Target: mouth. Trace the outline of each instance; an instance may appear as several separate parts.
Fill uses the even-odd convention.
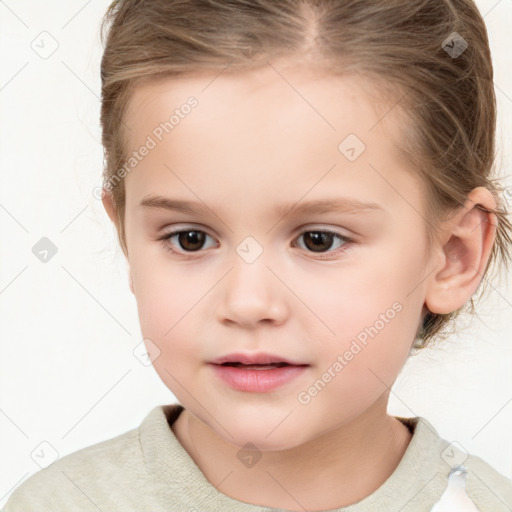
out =
[[[226,366],[238,368],[248,370],[272,370],[277,368],[281,368],[285,366],[308,366],[306,365],[292,365],[288,363],[282,362],[273,363],[269,364],[246,364],[239,362],[226,362],[219,365],[222,366]]]
[[[304,374],[309,364],[299,363],[284,359],[280,356],[260,353],[258,354],[232,354],[222,357],[211,363],[216,375],[226,384],[233,389],[244,392],[263,393],[272,391],[285,385]]]
[[[278,355],[260,352],[261,353],[234,353],[223,356],[211,361],[212,364],[223,366],[230,366],[250,369],[247,367],[252,367],[256,370],[266,368],[266,369],[279,368],[285,366],[310,366],[307,364],[289,359]]]

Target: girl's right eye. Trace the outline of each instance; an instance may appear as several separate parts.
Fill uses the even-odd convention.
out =
[[[206,237],[210,236],[203,231],[193,229],[189,229],[187,230],[178,230],[166,234],[160,239],[163,243],[165,249],[174,254],[183,255],[187,253],[197,252],[204,248],[203,246]],[[185,249],[183,251],[178,251],[173,248],[173,244],[168,242],[177,236],[178,244]]]

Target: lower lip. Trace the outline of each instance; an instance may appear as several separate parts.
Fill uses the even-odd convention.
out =
[[[230,366],[224,366],[213,363],[214,370],[219,377],[232,388],[236,390],[248,392],[257,392],[261,393],[271,391],[287,383],[301,375],[309,366],[297,366],[291,365],[265,370],[259,370],[247,369]]]

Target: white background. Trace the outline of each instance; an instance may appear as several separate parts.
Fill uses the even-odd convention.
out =
[[[103,160],[99,122],[100,75],[99,68],[102,49],[99,39],[99,22],[109,3],[105,0],[44,1],[0,0],[2,59],[0,75],[0,145],[2,185],[0,189],[0,319],[1,341],[0,430],[1,436],[0,507],[15,487],[40,468],[33,450],[49,458],[54,448],[59,457],[136,428],[154,406],[177,401],[151,367],[143,366],[132,352],[141,341],[135,300],[128,287],[127,266],[101,202],[92,192],[100,185]],[[469,452],[480,456],[505,475],[512,478],[512,297],[504,286],[494,286],[480,309],[480,317],[443,346],[411,358],[392,389],[389,412],[398,416],[425,416],[445,439],[457,442]],[[498,144],[504,174],[510,174],[512,163],[512,35],[512,1],[479,0],[478,5],[487,23],[494,62],[499,115]],[[47,237],[59,248],[55,256],[43,264],[31,251],[40,238]],[[46,51],[59,44],[55,52],[44,60],[31,48],[43,38]]]

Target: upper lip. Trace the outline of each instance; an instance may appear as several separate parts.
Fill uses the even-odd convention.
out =
[[[292,365],[298,365],[307,366],[307,364],[294,361],[287,358],[277,355],[260,352],[258,353],[247,354],[241,353],[231,353],[211,361],[214,364],[222,364],[227,362],[234,363],[240,363],[248,365],[255,364],[286,363]]]

